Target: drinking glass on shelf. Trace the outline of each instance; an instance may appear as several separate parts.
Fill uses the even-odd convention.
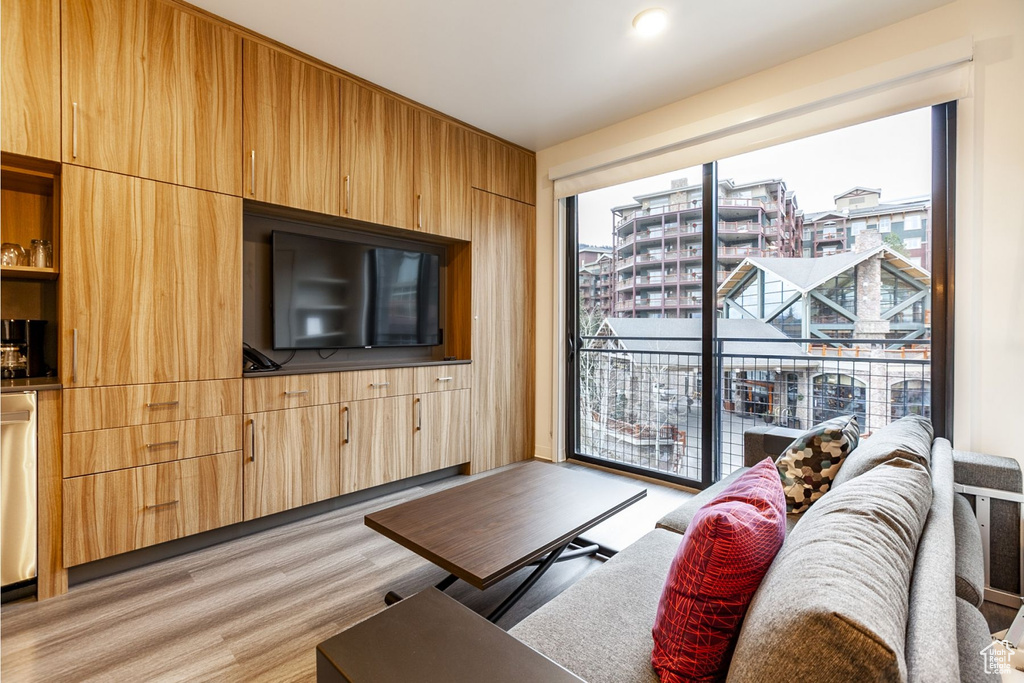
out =
[[[52,245],[49,240],[39,239],[33,239],[31,242],[31,266],[39,268],[48,268],[52,267]]]
[[[9,242],[0,244],[0,265],[7,266],[17,266],[28,265],[28,258],[24,248],[18,244]]]

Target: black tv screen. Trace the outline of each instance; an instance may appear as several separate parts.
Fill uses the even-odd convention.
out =
[[[439,321],[439,260],[436,254],[404,249],[385,248],[350,241],[274,231],[272,235],[272,272],[274,349],[320,349],[440,345],[441,341]]]

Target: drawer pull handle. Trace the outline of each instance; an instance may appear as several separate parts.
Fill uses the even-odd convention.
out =
[[[250,462],[255,462],[255,419],[253,418],[249,420],[250,434]]]
[[[344,443],[346,444],[350,443],[351,439],[351,431],[350,412],[350,408],[347,406],[344,407],[345,419],[345,430]]]
[[[305,395],[309,393],[309,389],[305,390],[297,390],[285,391],[284,394],[286,396],[294,396]]]
[[[453,377],[449,376],[447,377],[438,377],[437,380],[439,382],[448,382],[453,381]]]
[[[149,408],[172,407],[179,405],[179,401],[169,401],[165,402],[154,402],[146,403],[145,407]]]
[[[174,500],[152,505],[146,505],[145,508],[146,510],[150,510],[177,505],[179,502],[179,500]]]
[[[371,383],[369,386],[373,388],[378,388],[390,386],[391,383],[389,381],[387,382]]]
[[[172,441],[161,442],[155,443],[145,443],[146,448],[155,448],[169,446],[176,446],[180,443],[177,439]]]
[[[78,103],[76,102],[72,102],[72,158],[77,160],[78,138],[77,113]]]

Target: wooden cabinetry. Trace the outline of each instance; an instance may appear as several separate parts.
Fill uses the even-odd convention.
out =
[[[55,161],[60,160],[60,0],[3,0],[0,4],[0,39],[3,68],[0,74],[0,149],[6,152]]]
[[[241,464],[239,451],[92,475],[64,479],[63,503],[64,507],[64,565],[72,566],[238,522],[241,518]]]
[[[245,40],[244,45],[244,167],[246,171],[246,196],[260,201],[335,215],[341,214],[341,163],[339,77],[263,44]]]
[[[536,182],[535,159],[533,155],[489,137],[472,134],[472,157],[471,178],[472,186],[495,194],[529,204],[536,204]]]
[[[417,116],[418,153],[417,186],[415,190],[418,204],[415,229],[436,235],[465,240],[471,239],[470,192],[471,150],[468,130],[425,112],[419,112]]]
[[[240,376],[241,320],[241,199],[72,166],[64,166],[62,215],[64,260],[61,305],[61,377],[66,388],[224,378]]]
[[[530,286],[510,287],[508,283],[527,283],[534,278],[534,207],[475,189],[473,208],[473,324],[472,343],[474,364],[473,435],[472,470],[478,472],[532,457],[534,442],[533,384],[534,380],[534,295]]]
[[[412,454],[413,446],[411,396],[392,398],[360,400],[341,404],[339,413],[342,424],[341,459],[341,492],[348,493],[399,480],[414,474]]]
[[[242,40],[226,26],[158,0],[63,0],[62,27],[62,158],[64,162],[239,196],[242,192],[241,141],[242,106],[241,93]]]
[[[339,417],[335,406],[325,405],[249,414],[245,416],[244,453],[244,519],[249,520],[340,495],[340,465],[337,453],[339,438]]]
[[[472,414],[471,391],[467,389],[420,394],[414,397],[414,433],[415,437],[413,474],[420,474],[470,462],[471,420],[467,418]]]

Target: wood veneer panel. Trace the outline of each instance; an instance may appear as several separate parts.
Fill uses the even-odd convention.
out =
[[[246,196],[266,202],[334,215],[341,215],[341,142],[339,137],[340,109],[340,80],[337,76],[262,44],[247,40],[244,44],[244,137],[243,163],[246,179]]]
[[[68,588],[67,572],[63,562],[63,506],[62,493],[63,479],[61,457],[61,391],[39,391],[37,395],[38,435],[37,439],[38,523],[37,548],[37,600],[43,600],[66,593]]]
[[[470,462],[472,401],[470,388],[459,390],[420,394],[416,396],[416,438],[414,475]]]
[[[245,416],[243,473],[244,477],[244,518],[248,520],[340,495],[340,465],[338,457],[339,418],[336,406],[326,405],[249,414]]]
[[[237,415],[226,416],[66,434],[64,441],[64,477],[72,477],[232,451],[241,450],[241,433]]]
[[[471,176],[472,186],[501,196],[529,204],[536,204],[536,175],[534,155],[490,137],[471,134],[472,156],[472,165]]]
[[[212,529],[241,521],[242,490],[240,452],[222,454],[79,477],[64,479],[64,564],[71,566]]]
[[[120,427],[213,417],[224,415],[240,415],[242,411],[242,379],[182,382],[73,389],[64,389],[63,432],[71,432],[107,429]]]
[[[470,167],[472,151],[469,140],[469,135],[464,129],[436,116],[423,112],[418,112],[416,117],[418,130],[418,184],[416,192],[418,200],[416,229],[436,235],[468,241],[471,237]]]
[[[391,368],[353,371],[338,373],[340,384],[340,401],[353,401],[376,398],[384,398],[415,393],[417,389],[416,378],[416,368]]]
[[[413,431],[413,395],[393,398],[353,401],[342,404],[339,411],[341,423],[341,492],[345,493],[361,490],[412,476],[415,447]]]
[[[244,378],[244,412],[250,413],[326,404],[339,402],[339,373],[316,373],[248,378]]]
[[[62,88],[63,162],[235,195],[242,195],[241,141],[242,137],[242,39],[222,23],[211,21],[158,0],[62,0]]]
[[[60,159],[60,0],[3,0],[0,4],[0,39],[3,68],[0,74],[0,147],[3,151],[56,161]]]
[[[474,196],[473,283],[473,335],[472,348],[474,365],[473,472],[478,472],[534,457],[534,287],[534,210],[531,206],[475,189]]]
[[[242,199],[238,198],[68,165],[63,174],[62,226],[63,254],[61,320],[61,377],[66,388],[229,378],[241,376],[241,240]]]

